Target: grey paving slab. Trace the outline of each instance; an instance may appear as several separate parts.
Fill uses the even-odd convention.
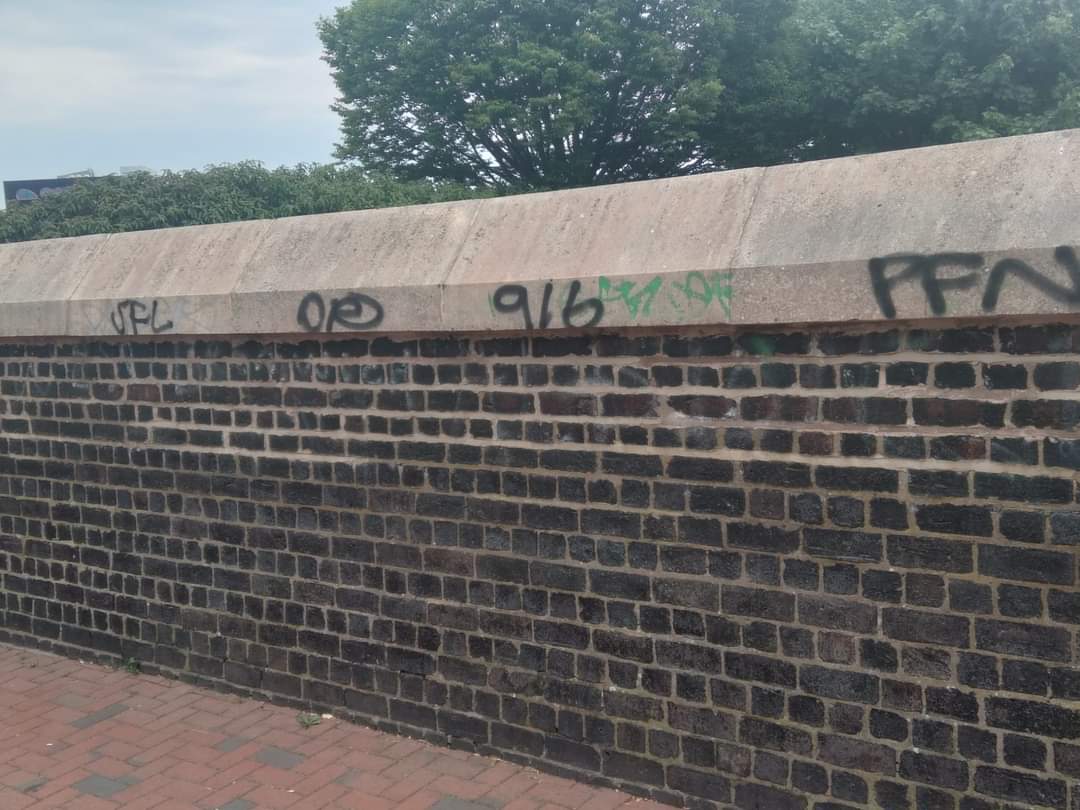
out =
[[[82,793],[106,799],[128,788],[132,783],[128,780],[115,779],[95,774],[73,783],[73,788]]]
[[[234,736],[226,739],[216,745],[216,749],[225,753],[231,753],[251,741],[248,737]]]
[[[294,768],[303,762],[305,758],[300,754],[276,747],[271,746],[262,749],[255,756],[256,760],[264,764],[277,768],[287,770]]]
[[[432,806],[429,810],[497,810],[503,806],[502,802],[491,800],[467,800],[456,797],[446,797],[441,799]]]
[[[15,789],[23,793],[32,793],[44,786],[48,783],[48,779],[41,776],[39,776],[15,786]]]
[[[128,710],[128,706],[122,703],[115,703],[98,711],[87,715],[72,722],[71,725],[80,729],[84,729],[116,716]]]

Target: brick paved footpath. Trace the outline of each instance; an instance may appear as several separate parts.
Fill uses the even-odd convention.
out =
[[[350,810],[610,810],[660,810],[660,805],[611,790],[598,789],[500,761],[382,733],[335,719],[323,719],[319,725],[303,729],[294,710],[207,691],[159,677],[137,675],[43,653],[0,645],[0,809],[69,808],[73,810],[198,808],[228,810],[264,808],[346,808]]]

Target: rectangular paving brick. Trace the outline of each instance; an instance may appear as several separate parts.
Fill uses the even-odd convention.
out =
[[[238,704],[236,731],[206,732],[205,716],[180,714],[164,728],[157,722],[131,723],[132,716],[150,710],[152,720],[174,715],[180,709],[197,705],[206,693],[187,685],[145,675],[134,676],[0,644],[0,707],[4,707],[6,734],[0,759],[0,810],[36,810],[50,807],[70,810],[126,810],[182,808],[186,810],[263,810],[276,807],[329,810],[498,810],[538,785],[549,784],[548,798],[564,795],[566,782],[516,765],[378,732],[335,719],[306,730],[297,729],[295,711],[246,700]],[[83,715],[81,724],[40,722],[44,710],[59,707],[76,688],[85,690],[102,709]],[[598,807],[656,810],[661,807],[614,791],[580,786]],[[513,795],[477,795],[516,778],[521,780]],[[545,810],[577,810],[548,799]],[[37,772],[17,767],[14,762],[46,767]],[[103,723],[123,713],[124,723]]]

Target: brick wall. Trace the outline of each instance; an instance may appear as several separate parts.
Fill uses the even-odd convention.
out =
[[[82,342],[0,343],[0,638],[74,654],[125,658],[205,683],[346,711],[391,728],[618,784],[676,803],[774,810],[852,807],[984,810],[1006,806],[1080,808],[1080,672],[1075,667],[1080,607],[1076,578],[1080,523],[1075,476],[1080,466],[1080,326],[973,327],[942,330],[424,340],[354,339],[301,342]]]

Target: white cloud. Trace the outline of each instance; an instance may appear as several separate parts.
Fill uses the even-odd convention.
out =
[[[5,55],[5,68],[0,74],[0,101],[4,110],[17,111],[17,123],[51,123],[88,115],[100,120],[129,115],[195,114],[199,109],[223,109],[269,121],[296,114],[324,114],[335,93],[326,65],[319,60],[320,48],[314,28],[315,18],[326,10],[327,2],[291,4],[285,12],[275,3],[230,2],[213,4],[202,0],[176,12],[168,5],[84,1],[77,4],[39,0],[27,9],[0,2],[0,26],[9,41],[28,43]]]

